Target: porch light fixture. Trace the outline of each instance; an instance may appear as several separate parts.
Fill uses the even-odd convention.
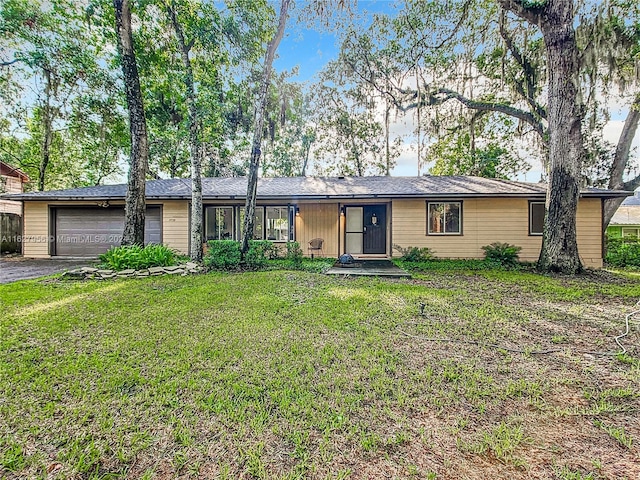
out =
[[[299,217],[300,215],[300,209],[297,205],[295,208],[295,215]]]
[[[345,207],[343,206],[341,207],[340,208],[340,216],[344,216],[345,214]]]

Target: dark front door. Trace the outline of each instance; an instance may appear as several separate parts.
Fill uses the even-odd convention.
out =
[[[363,207],[364,232],[363,239],[363,254],[386,254],[386,205],[370,205]]]

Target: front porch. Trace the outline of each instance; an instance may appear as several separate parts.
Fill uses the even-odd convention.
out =
[[[389,260],[385,259],[370,260],[356,259],[355,263],[347,266],[344,266],[337,263],[324,274],[331,275],[354,276],[375,276],[391,278],[411,278],[410,274],[397,266]]]
[[[305,254],[336,258],[347,252],[360,260],[375,260],[391,258],[391,201],[378,201],[339,203],[331,202],[301,203],[297,204],[297,214],[295,218],[295,236]],[[308,248],[310,240],[323,238],[323,245],[322,252],[312,251]]]

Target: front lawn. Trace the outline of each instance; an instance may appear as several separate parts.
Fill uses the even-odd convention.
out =
[[[411,478],[429,479],[640,478],[640,329],[637,318],[632,322],[630,335],[620,340],[630,352],[620,356],[613,337],[624,331],[624,317],[640,297],[640,281],[603,272],[575,279],[487,269],[478,271],[437,271],[418,273],[413,280],[345,279],[304,272],[279,271],[103,281],[69,282],[48,279],[0,285],[0,475],[9,478],[279,478],[348,479]]]

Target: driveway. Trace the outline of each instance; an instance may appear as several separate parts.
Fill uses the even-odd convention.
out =
[[[35,278],[63,272],[77,267],[90,265],[96,263],[96,260],[92,259],[28,259],[20,257],[10,257],[4,258],[0,257],[0,284],[9,283],[15,281]]]

